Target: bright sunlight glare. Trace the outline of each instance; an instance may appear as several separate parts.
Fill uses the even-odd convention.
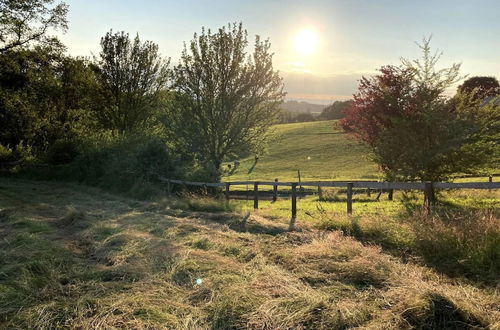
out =
[[[309,29],[304,29],[299,31],[296,36],[294,41],[294,45],[295,49],[299,54],[304,55],[308,55],[312,54],[316,50],[317,42],[317,37],[315,32]]]

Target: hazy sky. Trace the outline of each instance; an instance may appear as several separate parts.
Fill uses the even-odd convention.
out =
[[[332,100],[348,98],[356,89],[358,79],[363,75],[368,75],[384,64],[398,64],[400,57],[413,58],[420,56],[419,50],[414,42],[433,34],[432,45],[444,52],[441,62],[442,67],[457,62],[462,62],[462,74],[500,76],[500,0],[433,0],[374,0],[284,1],[262,0],[245,1],[215,0],[208,1],[132,0],[64,0],[70,6],[68,31],[62,38],[72,55],[88,55],[99,52],[99,38],[110,30],[123,30],[158,43],[163,55],[171,58],[175,64],[183,47],[183,42],[191,40],[194,32],[200,31],[202,26],[214,29],[231,22],[242,22],[252,38],[256,34],[271,40],[275,67],[281,71],[289,98],[306,100],[317,103],[326,103]],[[304,29],[310,32],[298,41],[297,37]]]

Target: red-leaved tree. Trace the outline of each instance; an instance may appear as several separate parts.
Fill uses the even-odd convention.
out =
[[[380,74],[369,78],[363,76],[360,82],[358,92],[353,95],[353,103],[345,112],[345,116],[340,122],[341,127],[347,132],[352,134],[358,139],[366,143],[371,147],[375,147],[378,142],[383,131],[394,126],[394,119],[411,116],[414,111],[412,80],[413,74],[411,70],[395,66],[385,66],[380,69]]]
[[[481,131],[485,131],[481,125],[482,121],[474,120],[474,116],[464,116],[469,110],[463,107],[457,112],[457,101],[451,102],[445,95],[445,90],[459,79],[459,65],[455,64],[449,68],[435,69],[436,64],[441,54],[430,52],[429,39],[424,39],[420,49],[424,50],[422,59],[412,61],[404,60],[401,66],[383,66],[378,74],[370,78],[363,77],[360,82],[358,91],[354,96],[354,101],[351,107],[346,110],[345,116],[340,122],[340,127],[370,147],[372,158],[378,165],[388,180],[421,180],[438,181],[447,179],[450,175],[459,172],[466,172],[480,168],[491,157],[487,156],[491,149],[491,142],[483,142]]]

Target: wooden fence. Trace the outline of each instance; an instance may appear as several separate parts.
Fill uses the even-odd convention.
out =
[[[488,182],[465,182],[461,183],[439,182],[386,182],[364,181],[318,181],[294,182],[279,182],[277,178],[275,181],[240,181],[213,183],[196,182],[168,179],[160,177],[160,181],[167,183],[167,190],[170,194],[173,184],[185,186],[211,187],[222,188],[227,201],[230,201],[230,190],[231,186],[236,186],[249,185],[253,186],[253,195],[254,209],[258,209],[259,201],[259,186],[273,186],[272,197],[273,201],[276,201],[278,194],[278,187],[291,187],[291,214],[290,229],[294,229],[297,212],[297,186],[306,187],[317,187],[320,191],[322,187],[331,187],[346,188],[346,208],[348,214],[352,214],[353,206],[353,189],[358,188],[364,188],[370,191],[371,189],[380,191],[385,190],[391,191],[396,190],[417,190],[424,191],[424,200],[423,205],[425,213],[429,213],[431,209],[431,197],[435,189],[500,189],[500,182],[493,182],[491,175]]]

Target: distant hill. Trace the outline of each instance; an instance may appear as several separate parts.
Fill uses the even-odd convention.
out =
[[[290,100],[285,102],[281,105],[282,109],[289,112],[306,113],[321,113],[321,112],[326,106],[326,105],[307,103],[309,102],[299,101]]]

